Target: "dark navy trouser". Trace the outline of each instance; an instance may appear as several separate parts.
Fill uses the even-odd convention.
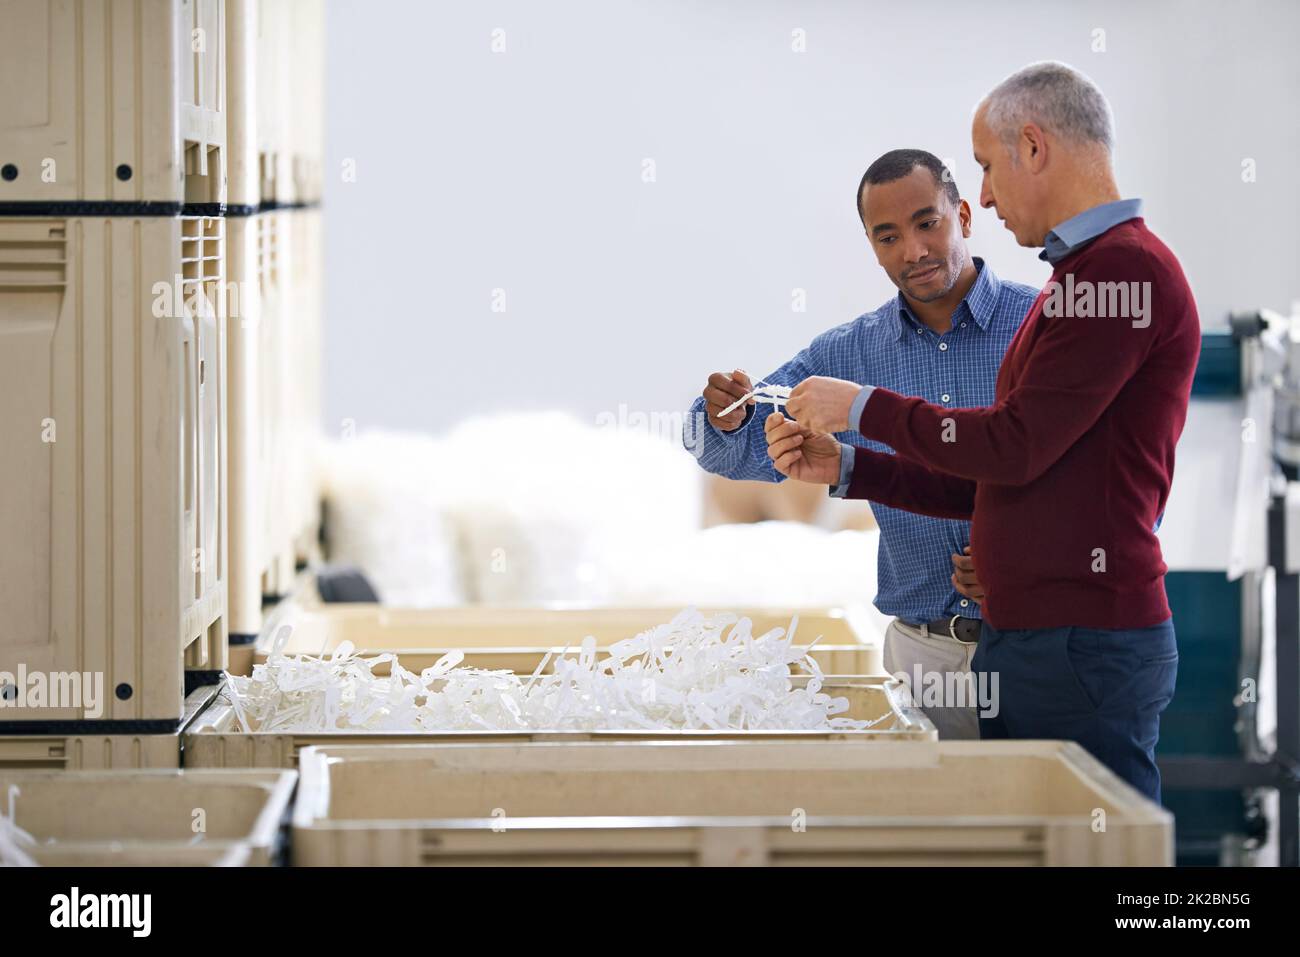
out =
[[[1174,694],[1178,656],[1172,617],[1157,625],[1138,629],[1110,630],[1073,627],[1021,630],[998,630],[985,621],[971,667],[982,689],[996,690],[997,715],[987,718],[981,698],[980,738],[1064,739],[1077,742],[1112,771],[1153,800],[1160,802],[1160,775],[1154,759],[1160,716]]]

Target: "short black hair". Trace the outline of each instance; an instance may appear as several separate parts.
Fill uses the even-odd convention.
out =
[[[855,200],[855,204],[859,217],[862,217],[862,196],[866,186],[892,182],[909,175],[916,167],[923,167],[932,174],[937,184],[941,185],[950,202],[955,206],[960,202],[960,195],[953,176],[940,159],[928,151],[917,149],[896,149],[883,154],[868,167],[859,185]]]

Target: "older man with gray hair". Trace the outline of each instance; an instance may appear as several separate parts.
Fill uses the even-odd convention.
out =
[[[1145,226],[1139,199],[1121,199],[1112,165],[1114,134],[1109,102],[1091,80],[1063,63],[1037,63],[1012,74],[990,92],[976,109],[972,133],[975,158],[984,172],[980,205],[994,209],[1021,245],[1039,247],[1054,272],[1007,349],[990,408],[953,409],[876,387],[820,377],[806,379],[795,388],[786,406],[793,422],[774,412],[767,422],[768,450],[778,470],[786,470],[832,433],[851,427],[897,451],[896,456],[856,448],[848,495],[945,518],[970,518],[972,558],[985,591],[984,622],[971,670],[982,677],[997,674],[998,707],[980,715],[983,738],[1057,738],[1077,741],[1136,788],[1159,801],[1160,779],[1154,756],[1161,713],[1173,696],[1178,656],[1156,529],[1167,501],[1199,349],[1199,321],[1190,288],[1173,253]]]

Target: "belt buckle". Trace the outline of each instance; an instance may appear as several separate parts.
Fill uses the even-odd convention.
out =
[[[953,615],[949,621],[950,636],[956,641],[963,644],[978,644],[978,637],[975,642],[966,641],[958,637],[955,626],[958,619],[963,616],[958,615]]]

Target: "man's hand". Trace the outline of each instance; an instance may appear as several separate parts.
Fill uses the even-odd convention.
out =
[[[832,435],[814,432],[801,424],[787,419],[779,412],[772,412],[765,421],[765,430],[768,446],[768,453],[778,471],[790,478],[808,483],[833,485],[838,483],[841,463],[841,445]]]
[[[843,380],[815,375],[806,379],[795,386],[786,404],[786,409],[790,416],[807,428],[818,433],[834,433],[857,427],[855,423],[849,423],[850,407],[862,389],[861,385]]]
[[[962,595],[978,603],[983,603],[985,595],[982,585],[978,582],[974,568],[973,561],[970,557],[971,547],[966,546],[963,555],[952,554],[951,558],[954,568],[954,572],[951,579],[954,588]]]
[[[718,416],[720,412],[754,389],[751,382],[744,370],[736,370],[730,375],[718,371],[709,376],[708,383],[702,393],[705,400],[709,421],[719,430],[729,432],[739,427],[743,422],[747,414],[747,407],[756,404],[752,397],[748,402],[724,416]]]

